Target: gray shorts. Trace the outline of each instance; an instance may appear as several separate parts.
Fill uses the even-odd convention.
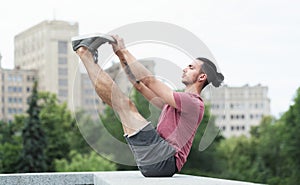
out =
[[[133,154],[138,167],[143,175],[146,177],[170,177],[174,175],[177,171],[176,162],[174,155],[176,151],[168,142],[161,138],[151,123],[148,124],[148,125],[135,134],[131,136],[124,136]]]

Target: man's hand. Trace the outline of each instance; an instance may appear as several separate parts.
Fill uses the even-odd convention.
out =
[[[112,47],[114,52],[117,53],[117,51],[127,48],[125,46],[124,39],[120,37],[117,35],[111,35],[115,40],[116,41],[115,43],[111,43]]]

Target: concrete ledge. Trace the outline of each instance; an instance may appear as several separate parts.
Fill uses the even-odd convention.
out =
[[[212,178],[194,176],[177,174],[170,178],[147,178],[143,177],[139,171],[114,171],[112,172],[81,172],[59,173],[38,173],[16,174],[0,174],[0,185],[65,185],[128,185],[180,185],[256,185],[252,183]]]
[[[82,172],[74,173],[76,172],[72,172],[70,173],[35,173],[13,174],[1,174],[0,177],[0,185],[81,185],[85,184],[85,185],[89,184],[90,185],[94,184],[94,173],[86,172]]]
[[[142,176],[140,172],[136,171],[120,171],[116,172],[107,172],[95,173],[95,177],[94,179],[95,185],[121,185],[119,184],[126,185],[181,185],[257,185],[257,184],[246,182],[228,180],[212,178],[194,176],[177,174],[170,178],[146,178]]]

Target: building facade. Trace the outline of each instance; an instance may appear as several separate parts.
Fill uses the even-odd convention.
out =
[[[72,97],[80,97],[80,80],[74,80],[80,78],[80,73],[78,73],[78,58],[73,52],[71,44],[71,37],[78,35],[78,24],[62,21],[52,20],[54,21],[44,21],[30,28],[15,36],[14,42],[15,50],[14,54],[15,62],[15,67],[28,70],[37,70],[38,74],[39,90],[51,92],[57,94],[58,99],[62,102],[67,102],[70,110],[73,110],[80,106],[80,100]]]
[[[224,137],[240,136],[241,135],[250,136],[251,127],[259,125],[262,118],[264,116],[270,115],[270,100],[268,97],[268,87],[259,85],[254,86],[250,86],[246,85],[241,87],[231,87],[224,85],[223,87],[217,88],[211,88],[207,90],[203,94],[206,100],[210,104],[211,108],[211,114],[216,117],[216,124],[220,129]]]
[[[0,120],[9,122],[13,121],[15,114],[21,114],[25,113],[28,107],[27,100],[31,94],[33,85],[35,80],[37,76],[37,70],[22,70],[18,68],[14,69],[3,69],[0,66],[0,88],[1,86],[0,93],[1,100],[0,109]]]

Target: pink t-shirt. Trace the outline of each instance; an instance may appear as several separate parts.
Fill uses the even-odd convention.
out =
[[[177,110],[169,105],[165,105],[162,111],[157,127],[157,131],[160,135],[163,138],[171,144],[176,150],[175,159],[176,157],[176,165],[179,172],[186,161],[191,148],[194,137],[197,129],[203,117],[204,111],[204,104],[200,96],[195,94],[182,92],[174,92],[173,95],[177,106]]]

